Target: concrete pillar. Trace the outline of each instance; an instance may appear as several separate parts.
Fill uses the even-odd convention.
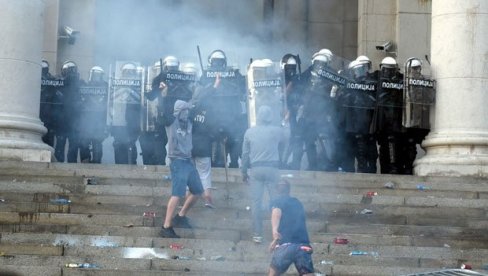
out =
[[[43,22],[44,0],[0,0],[1,9],[0,16],[0,75],[0,159],[12,159],[17,160],[50,162],[52,148],[42,142],[41,137],[46,130],[39,118],[40,90],[41,69],[40,65],[43,41]]]
[[[432,0],[432,35],[431,40],[432,70],[437,81],[437,97],[435,117],[435,127],[423,143],[428,153],[415,163],[415,174],[420,175],[479,176],[488,177],[488,107],[488,33],[485,29],[488,25],[488,0]]]

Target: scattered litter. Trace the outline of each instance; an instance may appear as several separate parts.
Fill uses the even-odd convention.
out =
[[[87,185],[97,185],[98,183],[97,179],[94,177],[85,177],[84,180],[84,184]]]
[[[66,205],[71,204],[71,200],[63,198],[58,198],[56,199],[51,199],[50,202],[51,204],[60,205]]]
[[[369,251],[369,255],[373,256],[376,260],[377,259],[379,258],[379,253],[374,251],[370,252]]]
[[[171,180],[171,176],[169,175],[164,175],[163,178],[163,180],[167,180],[167,181]]]
[[[334,243],[337,244],[348,244],[349,242],[347,238],[343,238],[338,237],[334,238]]]
[[[388,182],[384,184],[384,187],[388,189],[393,189],[395,188],[395,184],[392,182]]]
[[[0,198],[0,202],[4,203],[6,200],[2,198]]]
[[[323,260],[320,262],[320,264],[325,265],[334,265],[334,262],[333,261]]]
[[[191,260],[191,257],[187,256],[176,256],[177,258],[175,259],[184,260]]]
[[[12,182],[17,182],[17,179],[13,179]]]
[[[157,253],[154,248],[126,248],[123,253],[124,258],[133,259],[154,259],[152,258],[165,259],[167,260],[171,258],[170,257],[166,252],[163,252]]]
[[[422,191],[426,190],[430,190],[431,188],[427,186],[426,186],[423,184],[417,184],[416,186],[417,190],[422,190]]]
[[[371,214],[374,212],[372,210],[368,209],[363,209],[360,213],[364,215],[367,214]]]
[[[351,256],[368,255],[368,252],[364,251],[360,251],[356,250],[351,252],[348,254]]]
[[[446,248],[450,248],[450,245],[446,244],[442,245]]]
[[[149,212],[144,212],[143,215],[143,217],[152,218],[154,218],[156,216],[156,212],[152,211],[147,211]]]
[[[202,261],[206,261],[206,258],[204,257],[198,257],[197,260]]]
[[[378,195],[378,193],[377,192],[369,191],[368,191],[365,196],[371,198],[374,196]]]
[[[282,174],[281,177],[292,178],[295,176],[292,174]]]
[[[251,209],[250,206],[246,206],[245,209],[248,211]]]
[[[472,266],[469,264],[462,264],[461,267],[461,269],[472,270]]]
[[[218,256],[212,256],[211,255],[210,260],[215,261],[224,261],[225,259],[226,258],[220,255],[216,255]]]
[[[124,225],[124,227],[128,227],[129,228],[134,227],[134,224],[126,224],[128,225]]]
[[[100,267],[94,264],[88,263],[69,263],[65,265],[65,267],[70,268],[98,268]]]
[[[177,250],[183,249],[185,247],[181,244],[177,243],[171,243],[169,247],[172,249]]]

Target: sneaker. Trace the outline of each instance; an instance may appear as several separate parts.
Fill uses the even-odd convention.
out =
[[[188,218],[185,216],[181,216],[177,214],[173,219],[173,225],[177,228],[186,228],[191,229],[192,227],[189,223]]]
[[[253,236],[253,242],[260,244],[263,242],[263,237],[259,236]]]
[[[170,227],[166,228],[162,227],[160,231],[159,235],[164,238],[180,238],[180,236],[176,234],[173,228],[174,227]]]

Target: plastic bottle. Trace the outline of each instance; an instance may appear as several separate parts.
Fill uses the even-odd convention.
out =
[[[63,198],[58,198],[56,199],[51,199],[50,202],[51,204],[62,205],[66,205],[71,204],[71,200]]]
[[[416,187],[417,189],[422,191],[426,190],[430,190],[430,187],[428,187],[422,184],[418,184]]]
[[[355,250],[355,251],[350,252],[350,254],[348,254],[352,256],[363,255],[368,255],[368,252]]]
[[[98,266],[94,264],[88,263],[69,263],[65,265],[65,267],[72,268],[98,268]]]

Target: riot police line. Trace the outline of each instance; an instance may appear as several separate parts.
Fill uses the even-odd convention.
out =
[[[274,111],[273,124],[285,127],[289,136],[287,146],[282,149],[282,169],[376,173],[378,159],[381,173],[412,174],[417,148],[430,130],[430,112],[435,100],[435,81],[422,73],[422,60],[413,57],[406,61],[402,72],[395,59],[388,57],[382,60],[378,70],[373,70],[371,61],[365,55],[349,61],[333,54],[330,50],[322,49],[312,56],[310,66],[302,72],[300,55],[286,54],[279,62],[267,59],[251,60],[245,75],[228,65],[224,51],[216,50],[209,54],[206,66],[199,69],[191,62],[182,62],[172,55],[160,60],[152,66],[143,67],[137,62],[118,61],[111,67],[106,81],[105,71],[97,65],[91,69],[88,81],[81,80],[75,62],[68,61],[63,64],[60,78],[49,74],[49,65],[43,60],[40,117],[49,131],[42,140],[55,148],[55,157],[58,162],[77,162],[102,163],[102,142],[109,136],[113,137],[114,160],[116,164],[137,164],[138,150],[135,142],[139,144],[144,165],[166,165],[166,129],[174,104],[178,99],[192,102],[196,108],[193,115],[199,127],[201,141],[209,141],[195,146],[211,156],[212,166],[221,167],[228,165],[235,168],[239,167],[242,140],[245,130],[256,123],[256,113],[260,106],[267,105]]]

